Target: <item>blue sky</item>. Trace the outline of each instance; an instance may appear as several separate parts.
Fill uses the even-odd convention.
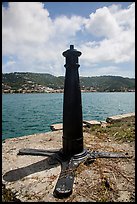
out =
[[[54,18],[62,14],[69,16],[76,14],[74,15],[79,15],[84,17],[88,17],[91,13],[91,12],[95,12],[98,8],[106,6],[109,6],[116,3],[117,5],[121,5],[122,8],[125,8],[131,4],[131,2],[46,2],[45,4],[45,8],[47,8],[50,14],[51,18]]]
[[[66,74],[64,66],[65,60],[61,53],[69,48],[70,44],[74,44],[75,48],[83,52],[79,59],[80,67],[79,71],[81,76],[90,76],[111,75],[135,78],[135,2],[47,2],[43,3],[39,2],[11,2],[7,4],[3,2],[2,15],[2,73],[17,72],[30,72],[49,73],[57,76]]]

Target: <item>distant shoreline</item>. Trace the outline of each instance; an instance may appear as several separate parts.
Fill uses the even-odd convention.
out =
[[[81,93],[135,93],[135,90],[127,91],[87,91],[81,90]],[[63,92],[56,91],[54,92],[30,92],[20,93],[14,92],[16,93],[1,93],[4,94],[49,94],[54,93],[52,94],[57,93],[65,93]]]
[[[2,74],[2,93],[59,93],[63,93],[64,91],[64,83],[65,77],[63,76],[57,77],[52,75],[46,74],[26,73],[10,73],[8,74]],[[79,77],[81,93],[82,92],[134,92],[135,90],[135,79],[126,78],[118,76],[99,76],[97,77]]]

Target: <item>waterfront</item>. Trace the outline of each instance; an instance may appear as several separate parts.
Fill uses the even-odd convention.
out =
[[[43,94],[3,94],[2,97],[2,139],[13,137],[17,137],[27,135],[51,131],[50,129],[50,125],[56,123],[62,123],[63,117],[63,93],[47,93]],[[83,120],[104,120],[108,117],[114,115],[127,113],[131,112],[135,112],[135,92],[109,92],[105,93],[97,92],[90,92],[88,93],[82,93]]]

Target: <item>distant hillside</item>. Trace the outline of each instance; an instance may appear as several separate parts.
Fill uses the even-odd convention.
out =
[[[10,73],[2,74],[2,83],[6,84],[10,86],[14,89],[18,89],[22,87],[25,84],[36,84],[45,86],[53,88],[59,88],[60,86],[63,87],[64,85],[64,78],[56,77],[52,75],[48,74],[31,73],[27,72],[13,72],[15,73]]]
[[[91,88],[89,87],[94,87],[96,90],[101,91],[123,91],[133,89],[135,89],[135,79],[131,78],[125,78],[118,76],[99,76],[97,77],[81,77],[80,79],[81,83],[81,87],[83,86],[87,87]]]
[[[8,89],[17,91],[19,89],[23,90],[24,89],[33,89],[39,86],[44,87],[48,87],[54,89],[63,89],[64,87],[64,76],[60,76],[58,77],[48,74],[37,73],[21,72],[16,72],[12,73],[8,73],[2,74],[2,89],[4,90],[8,90]],[[109,91],[131,91],[135,89],[135,79],[131,78],[125,78],[118,76],[99,76],[97,77],[80,77],[80,82],[81,88],[82,90],[97,91],[102,91],[100,92]]]

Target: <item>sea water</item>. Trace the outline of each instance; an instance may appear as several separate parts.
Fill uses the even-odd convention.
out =
[[[63,123],[63,93],[35,93],[33,94],[3,94],[2,97],[2,139],[27,135],[51,131],[50,126],[52,124],[59,123]],[[82,104],[83,120],[106,120],[107,117],[115,115],[128,113],[135,112],[135,92],[89,92],[87,93],[82,93]]]

